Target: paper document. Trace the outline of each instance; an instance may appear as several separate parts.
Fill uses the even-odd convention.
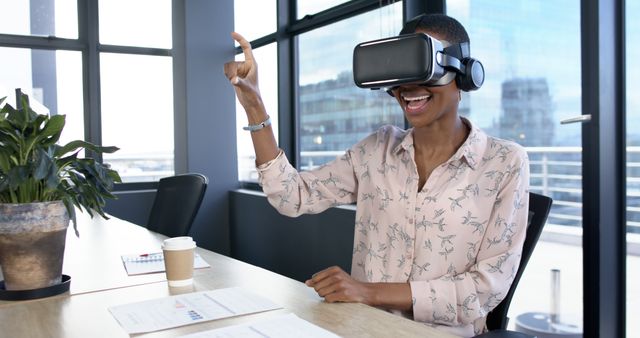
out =
[[[335,338],[340,337],[324,329],[302,319],[293,314],[287,314],[247,324],[243,324],[216,329],[201,332],[182,336],[178,338],[241,338],[297,338],[301,337],[310,338]]]
[[[282,307],[265,298],[239,287],[230,288],[171,296],[152,300],[122,305],[109,308],[110,312],[124,329],[129,334],[149,332],[182,326],[195,323],[259,312],[277,309]]]
[[[134,275],[164,272],[165,270],[163,252],[157,253],[124,255],[120,257],[129,276]],[[211,267],[197,252],[194,256],[194,269]]]

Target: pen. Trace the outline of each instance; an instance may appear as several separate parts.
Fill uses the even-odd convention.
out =
[[[153,257],[162,255],[162,253],[142,253],[144,254],[139,254],[138,257]]]

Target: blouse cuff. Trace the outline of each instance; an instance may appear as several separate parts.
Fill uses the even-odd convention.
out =
[[[432,315],[433,309],[433,304],[430,295],[434,292],[431,288],[429,281],[410,281],[410,285],[412,297],[413,307],[413,316],[415,321],[422,322],[429,322],[433,321]]]

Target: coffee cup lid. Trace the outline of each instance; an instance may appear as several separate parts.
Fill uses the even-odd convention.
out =
[[[175,237],[164,240],[162,247],[163,250],[182,250],[186,249],[195,248],[196,244],[192,237],[186,236],[182,236],[180,237]]]

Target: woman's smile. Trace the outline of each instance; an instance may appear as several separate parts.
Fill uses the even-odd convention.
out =
[[[414,114],[418,113],[422,111],[426,108],[432,97],[432,94],[426,93],[419,95],[415,95],[415,93],[402,93],[401,95],[403,102],[403,107],[406,113],[410,114]]]

